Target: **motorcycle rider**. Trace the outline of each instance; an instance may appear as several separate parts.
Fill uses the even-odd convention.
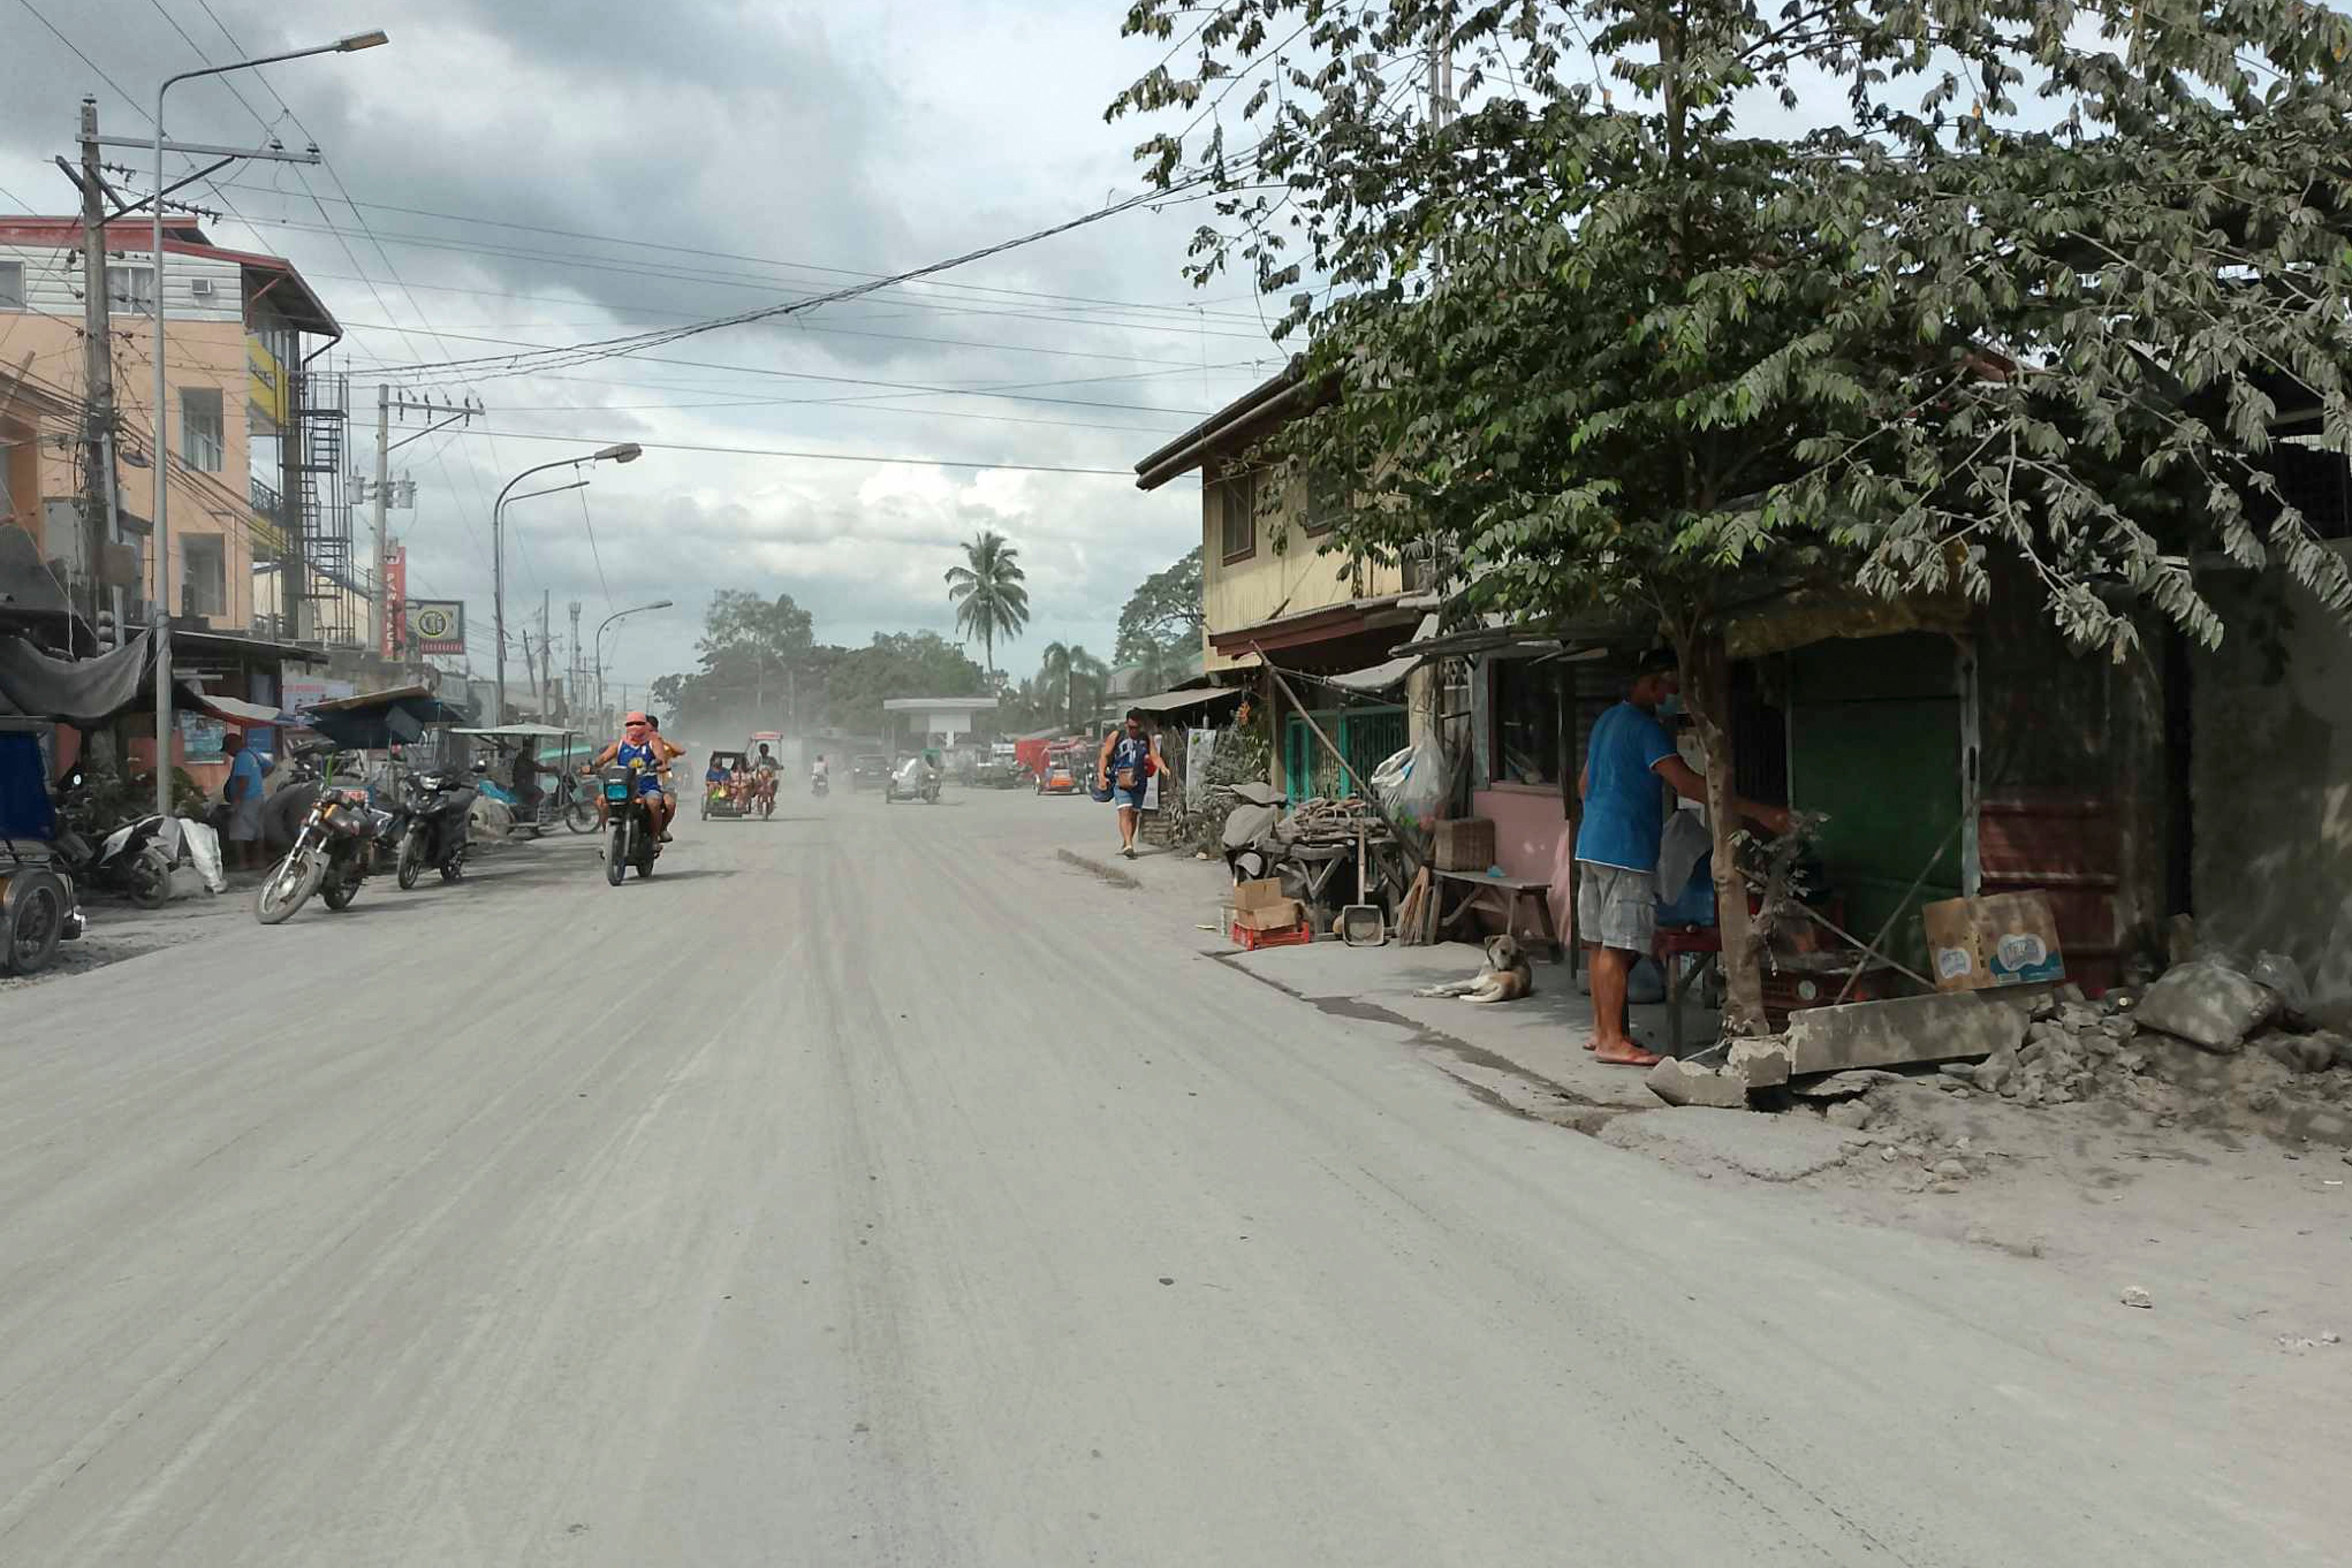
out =
[[[813,764],[811,779],[813,785],[820,781],[829,783],[829,763],[824,754],[816,754]]]
[[[671,803],[664,785],[666,761],[683,752],[658,738],[645,713],[634,711],[625,716],[623,737],[600,752],[590,767],[595,771],[615,763],[636,768],[637,788],[659,841],[667,841]]]
[[[752,777],[759,794],[763,799],[772,800],[774,794],[779,766],[767,743],[759,743],[756,755],[751,763]]]

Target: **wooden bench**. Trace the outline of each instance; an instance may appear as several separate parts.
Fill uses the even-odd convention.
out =
[[[1532,904],[1532,931],[1547,945],[1555,962],[1565,955],[1549,906],[1550,884],[1546,880],[1497,877],[1477,873],[1431,869],[1429,874],[1440,883],[1468,890],[1440,924],[1450,933],[1465,924],[1474,913],[1484,911],[1496,915],[1508,933],[1516,936],[1522,935],[1518,915],[1521,904]]]

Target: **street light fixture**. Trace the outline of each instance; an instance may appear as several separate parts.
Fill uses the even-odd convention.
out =
[[[583,456],[552,461],[523,470],[505,484],[493,505],[494,619],[497,653],[493,725],[503,726],[507,721],[505,689],[505,654],[503,578],[503,509],[517,484],[534,475],[566,466],[576,467],[607,460],[625,465],[644,455],[642,447],[634,442],[608,445]],[[558,490],[572,487],[562,486],[551,487]]]
[[[598,709],[602,712],[606,707],[606,701],[602,653],[602,641],[606,629],[619,619],[642,612],[673,607],[674,601],[668,599],[662,599],[645,604],[617,611],[607,617],[598,627],[593,643]]]
[[[181,72],[165,78],[156,93],[152,152],[154,182],[151,232],[153,326],[154,400],[152,406],[154,461],[152,517],[156,600],[152,609],[156,732],[154,768],[157,812],[172,815],[172,760],[171,566],[167,509],[168,395],[166,361],[165,255],[163,238],[165,149],[164,104],[169,89],[180,82],[329,53],[352,53],[388,44],[388,35],[381,29],[347,36],[327,44]],[[289,602],[299,606],[300,584]]]

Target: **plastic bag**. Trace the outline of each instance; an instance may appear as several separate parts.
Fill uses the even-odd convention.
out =
[[[1425,742],[1398,750],[1375,768],[1369,782],[1375,799],[1397,828],[1412,831],[1425,840],[1444,810],[1448,779],[1444,756],[1438,746]]]
[[[219,836],[209,825],[191,820],[174,820],[189,862],[202,877],[205,885],[212,894],[222,894],[227,890]]]

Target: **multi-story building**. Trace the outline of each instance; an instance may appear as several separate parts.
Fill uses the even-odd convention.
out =
[[[1312,733],[1318,724],[1361,777],[1406,741],[1410,728],[1401,674],[1394,687],[1364,691],[1315,680],[1383,665],[1396,646],[1412,639],[1427,606],[1411,592],[1404,570],[1322,548],[1361,480],[1265,463],[1255,449],[1285,423],[1308,411],[1316,393],[1297,361],[1136,465],[1139,488],[1154,490],[1189,473],[1201,475],[1204,669],[1243,682],[1269,659],[1299,676],[1291,687],[1308,706],[1302,714],[1271,684],[1259,693],[1276,715],[1275,780],[1295,798],[1354,792],[1345,774]]]
[[[356,590],[342,471],[348,466],[341,386],[302,371],[306,360],[342,336],[341,327],[289,261],[214,246],[192,218],[165,221],[165,400],[159,444],[152,347],[155,291],[150,222],[122,218],[105,229],[110,355],[117,423],[117,510],[109,540],[131,564],[121,606],[136,625],[157,593],[193,626],[334,640],[339,628],[314,615],[257,614],[257,570],[266,585],[289,559],[303,561],[302,607],[339,604],[341,590]],[[87,396],[82,222],[76,217],[0,216],[0,376],[79,405]],[[14,518],[79,588],[100,565],[88,548],[79,422],[44,421],[30,473],[31,497],[11,483]],[[154,488],[159,474],[167,486],[170,557],[160,585],[152,548]]]

